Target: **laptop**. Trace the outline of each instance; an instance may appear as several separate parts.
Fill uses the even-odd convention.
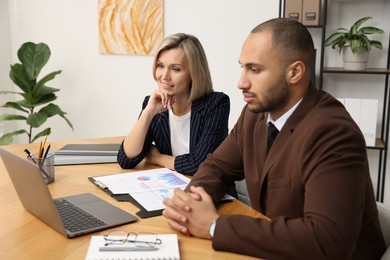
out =
[[[90,193],[79,194],[66,197],[53,199],[46,184],[38,166],[28,160],[18,156],[0,147],[0,154],[23,207],[32,214],[66,237],[71,238],[120,225],[130,223],[137,221],[136,217],[118,208]],[[87,224],[71,223],[73,220],[80,220],[84,221],[84,219],[93,220]],[[75,219],[69,221],[69,217]]]

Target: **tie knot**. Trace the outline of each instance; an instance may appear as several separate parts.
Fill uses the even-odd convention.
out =
[[[268,145],[267,143],[268,150],[268,152],[271,147],[276,137],[279,132],[279,131],[272,122],[268,122]]]

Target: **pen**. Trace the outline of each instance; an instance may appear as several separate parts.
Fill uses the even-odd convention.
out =
[[[28,149],[24,149],[24,151],[31,160],[36,164],[36,161],[35,160],[31,155],[30,151]]]
[[[156,247],[122,247],[124,246],[116,247],[110,247],[104,246],[106,247],[99,247],[99,251],[156,251],[159,249]]]
[[[51,145],[49,144],[43,157],[45,159],[47,156],[50,149]]]

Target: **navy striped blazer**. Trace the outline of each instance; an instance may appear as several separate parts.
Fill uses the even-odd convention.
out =
[[[218,147],[228,134],[228,119],[230,111],[230,100],[228,96],[221,92],[213,92],[208,95],[192,102],[190,125],[190,151],[186,154],[176,156],[174,166],[176,171],[188,175],[193,175],[197,171],[200,164],[206,157],[210,153]],[[156,115],[152,120],[146,135],[143,149],[140,154],[133,158],[128,158],[124,152],[123,141],[118,153],[117,160],[120,166],[125,169],[133,168],[139,164],[148,153],[153,141],[160,153],[165,154],[172,155],[169,122],[169,114],[167,110]],[[146,106],[150,96],[146,96],[142,106],[142,111]]]

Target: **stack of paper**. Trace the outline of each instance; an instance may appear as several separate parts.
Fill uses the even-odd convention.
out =
[[[117,155],[120,145],[121,144],[114,144],[69,144],[56,151],[55,152],[55,165],[83,164],[102,163],[110,163],[117,162]]]

